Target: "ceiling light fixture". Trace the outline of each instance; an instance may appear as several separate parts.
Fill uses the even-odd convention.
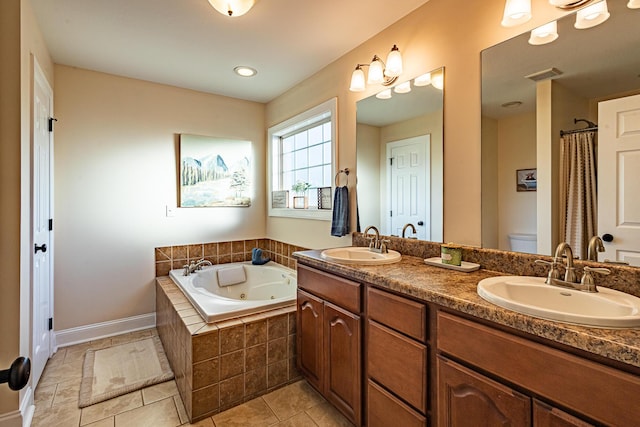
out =
[[[349,90],[355,92],[364,91],[366,86],[365,81],[365,76],[362,67],[368,66],[369,70],[368,77],[366,81],[369,84],[380,84],[388,86],[394,83],[403,70],[402,57],[399,50],[395,44],[394,44],[387,57],[386,64],[375,54],[370,64],[357,64],[355,69],[352,74],[350,86]]]
[[[243,15],[249,11],[259,0],[208,0],[212,7],[222,14],[231,17],[238,17]]]
[[[234,72],[238,75],[244,77],[252,77],[256,75],[258,71],[253,68],[246,66],[238,66],[234,68]]]

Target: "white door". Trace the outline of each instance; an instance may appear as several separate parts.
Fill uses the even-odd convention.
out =
[[[50,122],[52,115],[53,93],[40,68],[34,58],[33,111],[32,170],[32,224],[33,228],[32,291],[32,324],[33,328],[32,343],[32,384],[34,389],[38,382],[48,359],[51,354],[51,333],[49,327],[49,320],[52,316],[52,267],[50,219],[51,215],[51,160],[52,134],[49,130]]]
[[[598,114],[599,127],[598,147],[598,232],[605,242],[605,253],[599,255],[599,260],[627,261],[630,265],[640,266],[640,98],[640,94],[599,103]]]
[[[430,200],[430,135],[424,135],[386,144],[389,169],[389,179],[388,190],[390,206],[388,220],[390,234],[401,236],[404,225],[410,223],[416,227],[417,237],[412,234],[411,229],[407,229],[406,237],[416,237],[422,240],[429,240],[431,235],[430,226],[430,213],[427,207]]]

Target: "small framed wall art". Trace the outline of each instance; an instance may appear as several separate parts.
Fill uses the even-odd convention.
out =
[[[323,209],[328,210],[332,209],[332,197],[331,199],[332,187],[321,187],[317,189],[318,193],[318,198],[317,196],[318,204],[318,209]]]
[[[518,192],[525,191],[537,191],[537,175],[536,168],[532,168],[530,169],[520,169],[516,171],[516,188]]]

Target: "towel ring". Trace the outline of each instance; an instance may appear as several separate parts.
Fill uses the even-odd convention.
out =
[[[346,185],[348,186],[349,182],[349,178],[350,170],[347,168],[339,170],[335,176],[335,187],[339,187],[339,185],[338,181],[341,174],[345,174],[346,176],[347,181]]]

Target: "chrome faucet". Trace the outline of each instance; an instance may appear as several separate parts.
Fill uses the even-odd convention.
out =
[[[378,229],[374,226],[368,226],[363,233],[365,238],[369,239],[370,243],[369,246],[369,250],[373,252],[384,253],[388,253],[386,244],[390,240],[385,240],[380,238],[380,234]],[[369,231],[372,230],[376,233],[373,237],[369,237]]]
[[[597,252],[604,252],[605,250],[602,239],[598,236],[593,236],[590,240],[588,246],[588,255],[587,259],[598,262]]]
[[[407,228],[411,228],[414,235],[417,233],[416,229],[414,225],[410,223],[406,223],[408,224],[405,224],[402,230],[402,238],[405,238],[405,233]],[[415,238],[414,236],[413,238]]]
[[[183,274],[184,276],[188,276],[192,273],[196,271],[201,270],[203,266],[209,266],[213,265],[211,261],[203,259],[198,260],[200,261],[192,261],[190,262],[192,263],[183,265],[184,270]]]

